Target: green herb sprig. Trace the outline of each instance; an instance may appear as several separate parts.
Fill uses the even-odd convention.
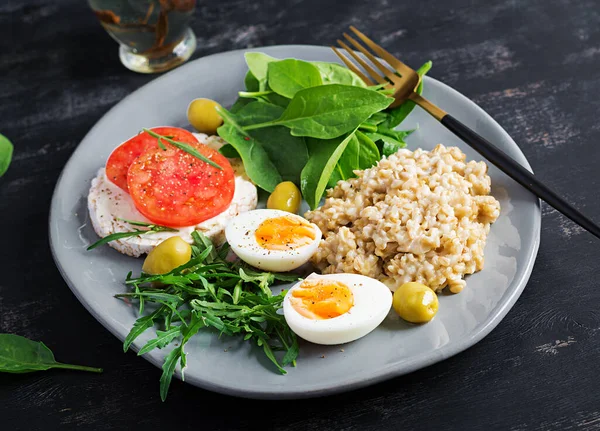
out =
[[[147,230],[136,229],[132,231],[124,232],[118,232],[107,236],[97,241],[88,247],[87,248],[88,251],[105,244],[116,240],[131,237],[138,236],[149,233],[154,232],[176,232],[179,230],[164,226],[143,222],[127,220],[128,219],[118,219],[128,223],[135,226],[140,226],[147,227]]]
[[[56,361],[52,352],[44,343],[33,341],[21,336],[13,334],[0,334],[0,372],[15,373],[24,373],[47,370],[53,368],[68,369],[98,373],[104,371],[100,368],[60,363]]]
[[[294,365],[299,349],[296,336],[286,324],[284,316],[278,313],[286,292],[274,296],[269,287],[278,281],[296,281],[299,276],[258,271],[239,261],[230,262],[226,259],[230,248],[227,244],[217,248],[203,234],[193,231],[192,260],[164,275],[143,274],[136,278],[127,277],[126,284],[132,288],[131,292],[116,295],[116,297],[138,299],[141,309],[144,303],[151,303],[158,307],[154,311],[138,318],[124,342],[124,351],[128,350],[134,341],[149,328],[159,325],[156,335],[137,351],[140,355],[175,344],[165,359],[160,385],[161,400],[165,400],[175,370],[180,364],[182,380],[187,362],[186,344],[200,329],[207,328],[218,331],[219,335],[238,336],[261,347],[279,373],[286,374],[284,366]],[[163,288],[155,288],[158,282]]]
[[[211,160],[203,155],[192,146],[186,143],[173,140],[173,139],[167,136],[164,136],[157,133],[148,129],[144,128],[143,131],[154,137],[158,139],[158,145],[163,149],[167,149],[161,141],[166,141],[182,151],[186,152],[199,159],[220,170],[223,168],[215,162]]]

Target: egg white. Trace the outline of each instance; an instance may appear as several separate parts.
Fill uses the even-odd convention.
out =
[[[285,211],[269,209],[258,209],[240,214],[229,222],[225,230],[225,236],[233,252],[241,259],[252,266],[266,271],[277,272],[285,272],[298,268],[307,262],[317,250],[322,236],[320,229],[314,224],[310,223],[315,232],[315,239],[309,244],[289,250],[271,250],[261,247],[256,240],[255,233],[261,223],[268,219],[283,217],[290,217],[297,218],[305,222],[307,221],[299,216]]]
[[[293,291],[301,286],[302,282],[295,284],[288,292],[283,302],[283,310],[286,321],[291,330],[300,337],[315,344],[332,345],[347,343],[359,339],[372,331],[383,321],[390,311],[392,303],[392,294],[387,286],[379,281],[366,276],[355,274],[334,274],[318,275],[313,273],[305,279],[322,279],[341,282],[347,285],[354,295],[354,304],[349,311],[335,318],[316,320],[301,315],[293,306],[291,300]]]

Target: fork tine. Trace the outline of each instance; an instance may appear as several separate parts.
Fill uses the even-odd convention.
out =
[[[338,56],[345,64],[346,66],[356,74],[368,85],[375,85],[375,82],[366,75],[347,58],[337,47],[331,46],[331,47]]]
[[[393,73],[390,69],[376,59],[372,54],[353,38],[344,32],[344,37],[370,60],[391,82],[397,82],[400,78]]]
[[[401,61],[395,57],[386,50],[376,43],[353,26],[351,24],[350,28],[358,37],[360,39],[374,51],[378,56],[382,58],[401,73],[406,73],[414,70]]]
[[[346,44],[342,41],[338,39],[337,41],[340,46],[346,50],[346,52],[352,56],[367,72],[370,76],[380,84],[388,84],[388,81],[379,74],[361,58]]]

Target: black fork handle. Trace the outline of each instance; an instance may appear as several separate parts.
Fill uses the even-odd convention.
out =
[[[597,225],[549,188],[542,183],[530,172],[521,166],[519,163],[478,134],[447,113],[440,121],[447,129],[451,131],[515,181],[530,191],[535,195],[598,238],[600,238],[600,229]]]

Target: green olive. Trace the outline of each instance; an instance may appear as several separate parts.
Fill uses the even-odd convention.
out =
[[[142,270],[144,273],[155,275],[168,273],[175,268],[188,262],[191,258],[191,246],[180,237],[176,236],[167,239],[163,241],[148,254],[144,262]]]
[[[416,282],[409,282],[400,286],[394,293],[392,306],[399,316],[405,320],[412,323],[425,323],[430,321],[436,314],[438,310],[438,299],[436,293],[427,286]]]
[[[286,181],[278,184],[269,197],[267,203],[267,209],[276,209],[294,213],[298,213],[302,199],[300,190],[298,188],[292,181]]]
[[[218,127],[223,124],[223,120],[215,108],[220,105],[211,99],[199,98],[194,100],[188,105],[187,112],[187,117],[190,124],[199,132],[209,134],[215,134]]]

